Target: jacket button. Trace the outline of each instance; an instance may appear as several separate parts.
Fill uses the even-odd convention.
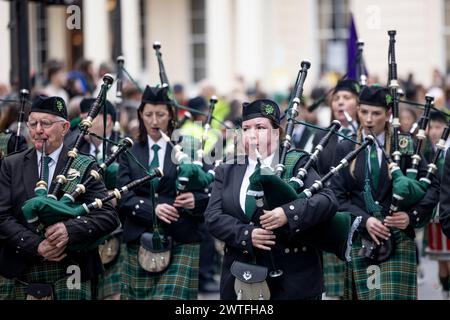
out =
[[[299,215],[296,215],[292,218],[296,221],[297,221],[299,217],[297,216]]]
[[[207,188],[205,188],[204,191],[206,193],[208,193],[209,189]]]
[[[294,248],[294,253],[297,253],[298,252],[298,248]]]
[[[245,230],[244,233],[244,235],[248,235],[249,231],[247,230]]]
[[[246,241],[242,241],[241,243],[244,247],[246,245]]]
[[[294,210],[295,209],[294,205],[290,205],[289,208],[290,210]]]
[[[144,203],[144,200],[142,200],[138,201],[142,204]]]
[[[135,205],[135,209],[139,209],[140,208],[139,205]]]
[[[249,225],[254,225],[254,222],[252,221],[250,221]]]
[[[377,201],[374,202],[376,203],[374,204],[379,205],[379,202]]]
[[[416,218],[417,223],[420,219],[421,218]]]
[[[286,247],[285,252],[287,255],[290,251],[290,249],[288,248],[287,249]]]
[[[158,193],[155,193],[154,197],[155,195],[155,198],[158,198]]]
[[[248,251],[245,250],[244,249],[243,254],[248,254]]]
[[[136,212],[134,211],[132,211],[132,215],[136,215]]]
[[[300,232],[300,229],[296,229],[295,231],[296,233]]]
[[[24,238],[21,238],[21,241],[24,241]]]
[[[303,246],[302,249],[302,251],[306,252],[307,251],[307,247],[305,246]]]
[[[418,213],[415,209],[413,212],[414,215],[417,215]]]

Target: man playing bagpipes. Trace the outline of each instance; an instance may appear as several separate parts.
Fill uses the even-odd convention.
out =
[[[418,203],[399,208],[393,206],[393,182],[383,153],[391,154],[392,136],[389,122],[392,99],[387,89],[379,86],[363,88],[359,97],[358,115],[361,125],[357,132],[357,139],[360,143],[371,131],[380,144],[376,143],[362,153],[339,175],[334,177],[331,186],[339,202],[339,210],[350,212],[353,216],[362,218],[358,235],[353,242],[352,255],[352,262],[348,264],[344,292],[344,299],[372,300],[385,299],[417,299],[416,258],[414,236],[414,227],[419,226],[430,218],[437,199],[439,185],[434,177],[431,177],[431,184],[422,199]],[[336,158],[340,158],[354,148],[350,142],[344,141],[337,146]],[[401,154],[400,167],[404,172],[410,167],[411,159],[407,154]],[[426,161],[420,160],[418,168],[418,176],[423,177],[426,172]],[[383,253],[378,256],[366,253],[377,252]],[[415,196],[410,193],[407,197]],[[384,148],[384,153],[380,146]]]
[[[106,111],[102,106],[100,107],[99,114],[92,122],[92,126],[89,131],[99,136],[103,136],[103,128],[105,127],[106,138],[110,138],[115,119],[115,111],[114,107],[110,101],[106,99],[105,104]],[[79,149],[79,152],[87,155],[93,155],[97,160],[101,160],[103,157],[102,141],[91,135],[87,135],[82,142]],[[96,98],[84,98],[80,103],[80,118],[85,119],[89,111],[91,106],[94,102]],[[74,144],[80,132],[78,128],[68,134],[65,139],[65,144],[71,148]],[[111,149],[113,145],[109,143],[106,144],[107,149],[106,155],[111,154]],[[106,113],[106,122],[104,127],[104,116]]]
[[[97,248],[74,250],[78,245],[95,242],[110,233],[118,227],[119,221],[113,207],[106,203],[100,208],[91,210],[86,214],[64,220],[38,229],[26,219],[22,210],[23,205],[35,196],[35,185],[41,176],[40,185],[48,186],[52,193],[56,189],[55,178],[62,170],[68,160],[68,148],[62,142],[69,128],[65,103],[60,97],[48,97],[38,96],[33,103],[27,124],[34,147],[7,157],[2,166],[0,174],[0,296],[4,299],[91,299],[91,281],[103,272]],[[79,167],[72,166],[66,178],[70,181],[61,188],[54,196],[59,198],[63,192],[72,192],[71,188],[79,181],[83,181],[89,170],[97,167],[94,161],[78,156]],[[96,180],[86,186],[86,191],[78,200],[83,203],[91,203],[97,198],[102,198],[107,195],[104,183],[100,180]]]
[[[280,151],[279,146],[281,137],[280,118],[280,110],[277,104],[271,100],[263,99],[243,104],[242,115],[242,131],[245,153],[217,167],[211,197],[205,215],[207,225],[212,235],[225,243],[221,280],[220,297],[226,299],[320,299],[323,291],[323,281],[320,252],[313,247],[302,243],[295,237],[307,229],[334,216],[337,207],[335,197],[331,189],[325,188],[308,199],[298,199],[271,210],[266,210],[257,214],[259,201],[248,192],[252,176],[264,167],[277,165]],[[304,152],[300,157],[292,158],[287,166],[287,171],[295,172],[304,165],[308,158]],[[305,181],[308,186],[320,177],[315,170],[311,169]],[[271,192],[281,197],[280,190],[274,188]]]
[[[138,165],[129,154],[122,155],[119,160],[119,186],[142,176],[148,168],[160,167],[164,172],[164,177],[154,183],[148,183],[123,197],[119,204],[119,210],[125,217],[123,229],[123,240],[126,244],[123,267],[121,293],[122,299],[197,299],[199,248],[202,237],[199,227],[202,222],[203,212],[209,199],[207,191],[178,193],[176,188],[179,168],[175,160],[172,143],[165,140],[163,134],[170,137],[175,127],[173,102],[170,98],[167,85],[159,88],[146,86],[138,112],[139,124],[139,137],[130,152],[142,166]]]

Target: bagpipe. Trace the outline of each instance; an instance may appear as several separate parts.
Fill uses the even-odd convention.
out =
[[[310,198],[324,187],[325,183],[346,166],[366,147],[374,141],[369,138],[357,149],[351,152],[325,175],[306,189],[303,182],[309,170],[328,141],[332,133],[340,127],[340,122],[334,122],[329,132],[320,142],[313,154],[304,166],[298,170],[295,178],[290,179],[293,168],[287,168],[286,163],[296,162],[305,154],[295,150],[290,150],[290,139],[295,123],[294,119],[297,115],[296,107],[299,103],[303,85],[310,63],[304,62],[297,78],[295,92],[291,105],[292,110],[288,110],[289,117],[287,122],[286,137],[282,144],[280,164],[276,166],[275,172],[266,166],[255,171],[250,178],[250,184],[248,194],[255,196],[256,205],[270,210],[300,198]],[[354,231],[361,220],[356,220],[352,226],[351,214],[339,212],[331,219],[314,226],[300,233],[295,239],[303,243],[324,251],[336,254],[341,260],[350,260],[349,249]]]
[[[193,136],[189,135],[183,135],[181,142],[176,145],[172,143],[171,138],[160,130],[160,132],[164,140],[171,145],[175,153],[175,158],[177,166],[177,173],[176,188],[178,192],[205,191],[213,181],[215,173],[213,169],[206,171],[204,169],[204,150],[213,117],[214,108],[218,100],[216,96],[211,96],[209,103],[209,108],[202,136],[200,140]],[[161,85],[169,88],[168,92],[171,102],[176,108],[176,115],[179,108],[186,109],[190,111],[199,113],[199,111],[190,109],[179,105],[172,93],[167,74],[165,69],[161,51],[161,44],[158,42],[154,42],[153,47],[155,51],[158,62]],[[216,167],[220,162],[215,162]]]
[[[13,152],[19,151],[26,148],[26,143],[25,139],[22,135],[22,131],[24,126],[25,114],[25,107],[28,102],[29,104],[29,91],[23,88],[20,92],[19,109],[17,119],[17,129],[15,133],[12,131],[7,129],[0,133],[0,163],[3,158],[7,155]]]
[[[89,186],[93,181],[102,179],[102,175],[107,169],[117,158],[122,153],[132,146],[133,142],[130,138],[126,138],[121,142],[116,150],[95,170],[91,170],[85,180],[79,184],[84,175],[79,170],[84,171],[91,166],[94,161],[88,157],[78,155],[78,147],[81,141],[88,131],[92,124],[92,120],[96,117],[101,106],[103,98],[114,79],[110,75],[106,74],[103,79],[102,87],[96,99],[90,109],[87,118],[82,121],[80,127],[80,134],[77,138],[75,145],[68,153],[68,159],[63,169],[57,176],[55,180],[56,182],[52,192],[48,192],[47,182],[43,181],[42,177],[43,169],[43,160],[41,164],[41,177],[36,185],[34,197],[26,201],[22,207],[22,211],[27,222],[31,224],[36,228],[36,232],[42,234],[47,226],[63,221],[85,215],[94,210],[102,207],[103,204],[114,199],[120,199],[122,195],[154,178],[163,176],[162,170],[157,168],[148,173],[148,175],[140,179],[133,181],[119,189],[115,188],[110,194],[101,199],[97,198],[92,203],[77,203],[76,198],[85,193]],[[105,239],[100,239],[94,242],[90,241],[69,245],[67,250],[90,250],[98,246]],[[60,191],[64,191],[63,196],[59,200],[57,197],[60,193]],[[45,156],[45,149],[41,154]]]
[[[389,40],[389,52],[388,56],[389,70],[389,88],[392,99],[392,128],[393,132],[391,156],[387,155],[383,147],[377,142],[388,164],[388,168],[392,179],[392,197],[388,215],[392,215],[393,213],[412,206],[419,202],[425,195],[437,168],[436,164],[439,158],[435,158],[432,163],[428,164],[428,170],[426,176],[417,180],[418,171],[418,167],[421,160],[421,151],[423,142],[426,138],[426,131],[434,99],[430,96],[426,96],[426,101],[423,113],[421,117],[414,153],[411,157],[411,167],[406,170],[406,176],[402,171],[400,167],[401,153],[400,148],[412,147],[407,137],[400,134],[399,107],[399,86],[397,78],[397,66],[395,58],[395,40],[396,30],[388,30]],[[378,246],[367,233],[362,235],[362,251],[359,253],[373,262],[378,263],[388,260],[395,250],[395,241],[393,235],[387,240],[381,240]],[[381,217],[381,208],[377,205],[372,197],[370,190],[365,190],[365,197],[366,207],[376,216]]]

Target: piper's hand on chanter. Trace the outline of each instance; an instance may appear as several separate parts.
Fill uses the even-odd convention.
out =
[[[387,240],[390,236],[391,235],[389,230],[381,221],[374,217],[370,217],[369,219],[368,217],[366,224],[366,228],[369,234],[378,246],[380,243],[379,239],[382,239]]]
[[[61,247],[55,247],[57,246],[51,244],[47,239],[42,240],[39,245],[37,250],[39,254],[40,255],[45,258],[45,260],[58,262],[59,261],[60,261],[67,256],[67,254],[63,252],[65,251],[66,247],[65,245]]]
[[[270,250],[272,249],[268,246],[272,246],[275,245],[275,241],[274,241],[276,237],[273,231],[267,230],[260,228],[254,228],[251,235],[252,239],[252,243],[254,247],[264,250]]]
[[[267,230],[273,230],[281,227],[287,223],[287,217],[284,211],[281,207],[278,207],[274,209],[269,211],[270,210],[263,210],[264,214],[260,217],[260,222],[262,227]]]
[[[179,216],[177,208],[166,203],[162,203],[164,204],[158,204],[155,209],[155,212],[158,218],[165,222],[169,224],[174,221],[178,221]]]
[[[59,247],[66,246],[68,242],[69,238],[68,233],[66,227],[61,221],[50,226],[46,229],[45,236],[49,243],[57,247]]]
[[[173,204],[174,207],[184,208],[189,209],[193,209],[195,206],[195,200],[194,196],[192,192],[187,192],[185,193],[181,193],[175,198],[175,202]]]
[[[402,211],[398,211],[400,212],[394,212],[391,216],[387,216],[384,220],[384,225],[388,227],[394,227],[403,230],[407,228],[410,222],[410,220],[409,216],[406,212]]]

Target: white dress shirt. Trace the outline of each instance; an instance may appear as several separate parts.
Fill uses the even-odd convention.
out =
[[[246,195],[248,187],[250,183],[249,179],[255,170],[257,163],[257,161],[250,158],[248,158],[249,163],[248,164],[243,178],[242,183],[240,190],[240,195],[239,199],[240,205],[243,211],[245,212],[245,207]],[[264,158],[263,162],[268,165],[271,165],[274,157],[274,153],[265,159]]]
[[[158,151],[158,155],[159,167],[162,171],[164,168],[164,159],[167,146],[167,142],[161,137],[158,141],[155,142],[148,134],[149,157],[149,164],[152,162],[154,154],[154,150],[153,152],[152,147],[155,143],[156,144],[161,148]]]

